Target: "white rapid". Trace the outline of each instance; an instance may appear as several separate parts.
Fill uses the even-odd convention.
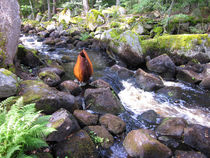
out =
[[[122,81],[122,83],[125,88],[124,90],[120,91],[119,96],[123,104],[126,109],[132,111],[134,114],[139,115],[144,112],[148,110],[153,110],[161,116],[166,117],[181,117],[185,119],[190,123],[199,124],[205,126],[210,127],[210,113],[208,109],[199,107],[189,108],[183,105],[185,104],[180,99],[179,103],[172,103],[167,100],[167,98],[164,98],[164,101],[158,101],[155,97],[156,94],[153,92],[148,92],[143,90],[136,87],[131,83],[127,81]],[[183,89],[188,89],[193,90],[189,87],[181,83],[169,82],[164,82],[164,85],[167,86],[179,87]]]

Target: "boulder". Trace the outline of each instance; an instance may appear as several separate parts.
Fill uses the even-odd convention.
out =
[[[13,95],[16,95],[18,89],[18,85],[19,85],[17,80],[17,76],[11,72],[3,68],[1,68],[0,71],[0,98],[4,98],[9,97]]]
[[[144,59],[143,55],[142,48],[139,41],[139,36],[135,33],[129,30],[122,33],[121,32],[120,30],[116,29],[112,29],[105,31],[101,36],[101,40],[105,41],[109,41],[109,45],[113,52],[114,52],[130,67],[136,67],[144,63]]]
[[[48,67],[41,68],[39,72],[44,72],[44,71],[56,73],[58,76],[62,77],[65,73],[65,72],[62,66],[56,65],[52,65]]]
[[[18,42],[19,37],[20,33],[21,24],[19,8],[20,8],[17,0],[11,0],[9,1],[5,0],[1,0],[0,3],[0,28],[0,67],[5,67],[14,65],[13,64],[13,60],[16,53]]]
[[[138,24],[134,26],[132,30],[134,32],[141,35],[142,34],[146,31],[145,30],[143,26],[144,25]]]
[[[54,22],[52,23],[48,25],[47,24],[46,30],[49,32],[51,32],[55,30],[56,28],[56,24]]]
[[[41,72],[40,72],[38,76],[39,76],[40,79],[44,81],[44,83],[45,83],[51,87],[56,86],[61,82],[61,80],[59,76],[55,73],[51,71],[43,71]]]
[[[111,85],[105,81],[101,79],[97,79],[99,80],[96,80],[90,83],[91,86],[98,88],[111,88]]]
[[[200,84],[199,85],[204,88],[206,89],[210,89],[210,76],[205,78],[200,82]]]
[[[46,84],[41,81],[29,80],[24,80],[26,81],[22,81],[20,85],[20,92],[19,94],[23,96],[23,100],[25,104],[32,103],[36,103],[36,105],[35,105],[37,110],[42,110],[43,113],[47,114],[51,114],[60,109],[61,108],[63,108],[67,110],[72,113],[73,113],[73,111],[80,108],[82,103],[81,104],[81,100],[77,100],[75,97],[70,94],[63,92],[61,92],[57,90],[50,87]]]
[[[63,109],[59,109],[59,110],[52,114],[51,118],[50,119],[48,124],[47,125],[48,127],[55,128],[56,130],[48,135],[46,140],[49,141],[54,142],[60,142],[66,139],[66,137],[70,135],[72,133],[76,132],[80,130],[80,127],[77,121],[72,114],[67,111],[68,110]]]
[[[86,126],[95,125],[98,123],[98,116],[97,114],[93,114],[87,111],[83,110],[75,110],[73,114],[74,116],[82,126]]]
[[[187,151],[177,150],[176,149],[174,158],[207,158],[205,155],[199,152],[191,151]]]
[[[145,55],[153,55],[155,58],[158,54],[162,54],[163,52],[167,52],[167,53],[172,59],[175,63],[176,64],[181,65],[186,63],[186,61],[193,60],[195,60],[201,63],[205,63],[210,61],[210,35],[208,34],[182,34],[178,35],[168,35],[160,36],[156,38],[152,39],[142,40],[141,43],[142,50]]]
[[[151,91],[159,89],[163,87],[164,87],[162,80],[158,77],[157,77],[152,74],[147,73],[141,69],[140,68],[136,71],[135,76],[137,85],[141,88],[147,91]]]
[[[60,89],[63,91],[70,93],[75,96],[77,96],[82,92],[82,88],[75,82],[71,80],[65,80],[67,81],[63,81],[60,85]]]
[[[71,10],[66,8],[58,14],[58,20],[60,24],[62,21],[64,21],[68,24],[70,22],[71,18]]]
[[[94,142],[97,143],[95,144],[100,143],[100,145],[104,148],[108,148],[112,146],[114,142],[114,139],[112,135],[102,126],[88,126],[83,129],[94,139],[94,137],[98,137],[101,138],[102,142]]]
[[[99,26],[105,24],[105,20],[104,16],[101,12],[94,9],[93,9],[89,10],[89,11],[86,16],[87,23],[87,27],[92,31],[93,31]]]
[[[197,124],[193,124],[191,125],[190,125],[184,129],[184,143],[202,152],[208,157],[210,157],[210,136],[209,138],[210,132],[210,128],[205,127]]]
[[[141,114],[141,115],[137,117],[138,120],[142,120],[150,124],[154,124],[152,125],[157,124],[158,124],[160,119],[160,116],[153,110],[149,110],[145,112]]]
[[[126,79],[131,78],[134,74],[134,72],[130,70],[129,70],[126,68],[118,65],[114,65],[111,67],[111,71],[113,71],[118,74],[116,75],[118,76],[122,79]]]
[[[95,112],[101,113],[102,114],[107,113],[118,114],[124,111],[124,108],[119,99],[113,90],[110,90],[110,88],[98,88],[96,89],[88,89],[86,90],[84,95],[85,99],[86,107]]]
[[[51,45],[55,45],[55,38],[53,37],[48,37],[48,39],[47,37],[43,43],[44,44]]]
[[[167,136],[171,136],[181,138],[181,136],[182,136],[184,132],[184,128],[187,126],[187,122],[182,118],[167,118],[163,120],[161,124],[157,127],[156,132],[159,135],[164,136],[162,135]]]
[[[100,124],[106,128],[107,130],[108,128],[108,131],[116,135],[119,134],[120,134],[125,131],[126,125],[124,121],[120,118],[114,115],[110,114],[104,114],[106,115],[101,116],[99,120]]]
[[[68,140],[61,142],[56,145],[55,152],[56,157],[63,158],[67,157],[82,158],[97,158],[98,156],[95,146],[91,139],[86,131],[82,130],[81,130],[69,136],[68,139]]]
[[[173,78],[175,75],[176,67],[175,65],[168,55],[164,54],[154,58],[146,63],[146,65],[148,69],[149,70],[153,72],[159,73],[161,75],[167,78]]]
[[[137,129],[139,130],[132,130],[132,131],[128,133],[123,142],[123,147],[124,145],[125,149],[129,155],[129,156],[133,157],[150,158],[169,158],[172,154],[171,150],[166,146],[155,139],[149,135],[147,130],[141,129]]]

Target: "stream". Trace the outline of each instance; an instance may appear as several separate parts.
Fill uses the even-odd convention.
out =
[[[210,92],[196,86],[181,82],[169,81],[164,81],[165,88],[156,92],[151,92],[145,91],[137,87],[135,83],[134,79],[130,78],[126,80],[122,80],[114,73],[110,71],[110,67],[114,64],[112,60],[102,53],[86,50],[93,64],[94,73],[93,76],[93,80],[101,78],[110,84],[117,93],[122,103],[126,110],[127,114],[133,120],[138,122],[138,116],[144,112],[149,110],[153,110],[162,117],[181,117],[187,120],[188,123],[199,124],[205,126],[210,127]],[[73,74],[73,67],[75,63],[78,53],[82,50],[70,50],[66,48],[56,48],[45,45],[42,42],[37,36],[28,36],[22,35],[20,40],[25,47],[30,48],[37,49],[43,56],[47,56],[51,59],[61,60],[63,56],[69,56],[72,62],[62,63],[66,73],[65,80],[67,79],[74,80],[75,78]],[[116,141],[114,145],[111,148],[111,153],[108,153],[109,157],[125,157],[126,153],[123,149],[122,144]],[[127,126],[131,129],[136,129],[127,120],[126,122]],[[139,127],[148,128],[143,122],[139,122]],[[121,117],[125,120],[126,118],[122,115]]]

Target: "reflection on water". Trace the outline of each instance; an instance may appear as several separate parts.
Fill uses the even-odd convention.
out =
[[[123,90],[118,94],[125,108],[131,110],[134,114],[138,115],[148,110],[153,110],[161,116],[166,117],[180,117],[184,118],[190,123],[197,123],[206,126],[210,127],[210,114],[208,109],[199,107],[189,108],[185,107],[185,102],[181,100],[178,101],[178,103],[172,103],[167,97],[163,96],[158,96],[153,92],[148,92],[143,90],[136,87],[130,82],[126,81],[122,81],[122,85],[126,88]],[[177,84],[173,83],[174,85],[172,86],[181,86],[184,88],[190,88],[188,87],[183,85],[185,84]],[[167,83],[166,85],[172,85],[168,83]]]

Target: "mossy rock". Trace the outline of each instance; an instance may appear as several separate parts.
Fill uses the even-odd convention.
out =
[[[39,26],[40,22],[35,20],[25,20],[24,22],[23,20],[23,25],[30,25],[34,27]]]
[[[202,62],[201,63],[210,61],[210,51],[208,51],[210,48],[210,36],[207,34],[184,34],[180,35],[168,35],[160,36],[156,38],[152,39],[144,40],[141,41],[142,50],[145,55],[149,55],[153,52],[155,51],[161,54],[164,52],[164,53],[168,53],[169,56],[173,56],[176,55],[180,57],[189,59],[189,60],[194,58],[200,62]],[[198,50],[204,50],[203,52]]]
[[[39,73],[39,78],[43,80],[46,84],[52,87],[58,85],[61,81],[60,77],[54,72],[50,71],[43,71]]]
[[[87,23],[87,27],[92,31],[93,31],[99,26],[104,24],[105,22],[105,18],[103,14],[99,11],[94,9],[92,9],[87,13],[86,17]]]
[[[60,24],[62,21],[64,21],[68,24],[69,24],[71,17],[71,10],[66,8],[58,14],[58,20]]]

